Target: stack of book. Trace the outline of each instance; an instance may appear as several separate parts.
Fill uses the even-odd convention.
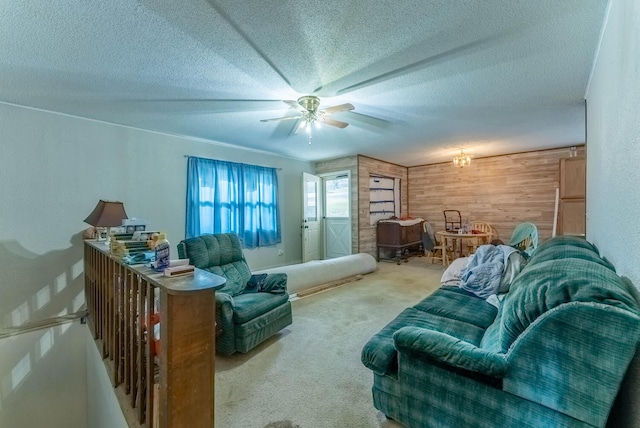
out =
[[[110,250],[112,255],[116,256],[121,258],[128,255],[134,255],[139,253],[143,253],[149,250],[148,245],[146,241],[122,240],[116,239],[112,237],[110,245]]]

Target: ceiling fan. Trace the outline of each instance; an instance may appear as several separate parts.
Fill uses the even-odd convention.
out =
[[[277,121],[284,120],[301,120],[299,127],[303,129],[308,128],[313,124],[324,124],[340,128],[345,128],[350,124],[327,117],[330,115],[339,112],[353,110],[354,106],[349,103],[342,104],[320,110],[318,108],[320,104],[320,99],[312,95],[301,96],[297,101],[291,100],[283,100],[283,102],[299,112],[300,114],[296,116],[286,116],[278,118],[266,119],[262,119],[261,122]]]

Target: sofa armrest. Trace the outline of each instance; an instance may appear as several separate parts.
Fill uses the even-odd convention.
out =
[[[502,378],[508,370],[508,363],[503,354],[488,351],[444,333],[423,328],[406,326],[400,329],[393,335],[395,346],[399,353],[408,352],[424,356],[449,366],[474,372],[489,376]]]

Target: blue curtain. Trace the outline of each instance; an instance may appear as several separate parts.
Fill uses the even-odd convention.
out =
[[[276,170],[271,168],[193,157],[188,157],[187,180],[186,223],[185,235],[187,238],[212,233],[236,233],[246,248],[274,245],[281,242],[280,223],[278,201],[278,187]]]

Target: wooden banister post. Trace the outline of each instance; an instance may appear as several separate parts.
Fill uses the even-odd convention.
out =
[[[173,427],[214,427],[215,333],[215,290],[211,288],[198,289],[198,284],[202,281],[210,283],[210,278],[202,275],[202,271],[197,271],[192,279],[191,290],[185,292],[184,287],[175,284],[170,288],[160,287],[161,348],[160,353],[160,410],[160,428]],[[224,285],[223,281],[217,285]]]

